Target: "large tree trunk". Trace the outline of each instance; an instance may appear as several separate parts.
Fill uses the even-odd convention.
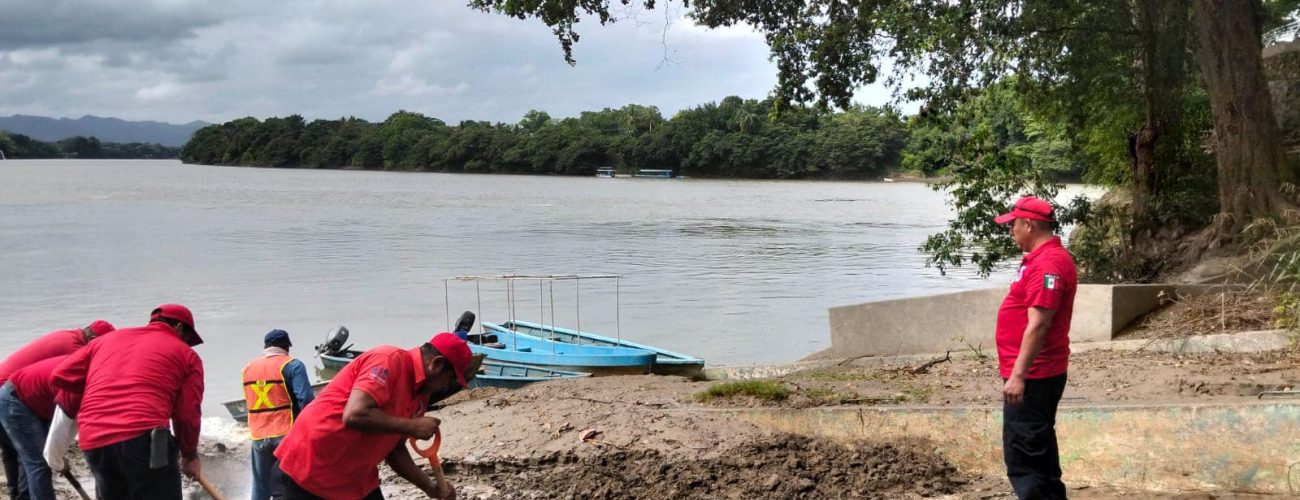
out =
[[[1239,234],[1241,228],[1255,218],[1284,215],[1281,210],[1286,204],[1279,188],[1279,183],[1292,180],[1292,173],[1287,169],[1271,104],[1271,99],[1262,69],[1260,32],[1255,22],[1256,0],[1195,0],[1197,44],[1196,55],[1212,104],[1215,153],[1217,163],[1220,205],[1219,237],[1221,241]]]

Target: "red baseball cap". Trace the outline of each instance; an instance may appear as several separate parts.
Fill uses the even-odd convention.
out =
[[[177,304],[162,304],[153,310],[150,317],[151,321],[161,318],[167,318],[179,321],[188,327],[191,331],[194,337],[194,342],[189,345],[196,346],[203,343],[202,339],[199,335],[194,325],[194,321],[192,313],[187,307]]]
[[[114,331],[115,329],[114,325],[104,320],[96,320],[87,326],[93,336],[98,337]]]
[[[1021,218],[1051,222],[1054,221],[1053,208],[1051,204],[1039,198],[1032,196],[1026,196],[1019,199],[1013,206],[1012,211],[998,216],[994,219],[997,224],[1005,224]]]
[[[472,358],[472,353],[466,342],[456,335],[448,332],[436,334],[429,342],[440,354],[450,362],[462,388],[468,386],[465,378],[470,366]]]

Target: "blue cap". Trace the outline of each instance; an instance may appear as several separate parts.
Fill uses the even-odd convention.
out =
[[[273,329],[264,336],[264,345],[269,346],[275,344],[287,344],[288,346],[292,346],[288,333],[281,329]]]

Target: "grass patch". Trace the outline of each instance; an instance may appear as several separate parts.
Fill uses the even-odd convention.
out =
[[[807,389],[802,391],[804,395],[810,399],[824,403],[833,404],[842,404],[847,401],[853,400],[857,398],[857,394],[837,391],[831,389],[818,387]]]
[[[907,401],[922,403],[928,402],[932,396],[934,391],[933,388],[926,386],[912,386],[904,390],[903,393]]]
[[[716,384],[703,391],[695,394],[695,400],[705,402],[720,398],[727,398],[741,395],[750,396],[763,401],[783,401],[789,397],[790,391],[785,385],[778,382],[762,380],[743,380]]]
[[[866,380],[874,378],[874,374],[857,373],[852,371],[823,369],[814,369],[800,372],[796,375],[800,378],[817,381],[822,381],[841,382]]]

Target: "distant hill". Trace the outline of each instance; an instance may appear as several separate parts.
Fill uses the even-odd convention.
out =
[[[174,124],[152,121],[131,121],[87,115],[77,119],[43,117],[24,115],[0,117],[0,129],[29,136],[38,140],[51,142],[74,136],[96,137],[103,142],[128,143],[155,143],[171,147],[179,147],[189,140],[194,131],[210,124],[202,121],[195,121],[184,124]]]

